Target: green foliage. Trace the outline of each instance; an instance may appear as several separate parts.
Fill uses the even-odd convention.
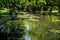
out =
[[[1,39],[3,39],[3,40],[6,39],[7,40],[7,39],[13,39],[14,40],[14,39],[17,39],[17,40],[23,37],[25,35],[25,29],[22,22],[20,20],[10,21],[10,20],[8,20],[7,18],[3,18],[0,20],[0,37],[1,37]],[[1,35],[3,35],[1,36]],[[19,38],[17,39],[17,38]],[[24,39],[24,38],[23,38]]]
[[[8,39],[8,38],[20,38],[23,37],[24,34],[25,34],[26,31],[24,27],[24,24],[28,24],[31,27],[30,35],[31,35],[31,38],[32,40],[60,40],[59,36],[60,37],[60,34],[59,33],[60,33],[60,22],[58,22],[54,20],[58,20],[58,17],[55,16],[52,16],[52,18],[51,17],[47,16],[49,14],[49,15],[52,14],[52,15],[57,15],[58,12],[60,13],[60,11],[54,11],[54,10],[58,10],[59,9],[60,10],[59,8],[60,8],[60,5],[59,4],[60,4],[60,1],[59,0],[0,0],[0,17],[1,19],[0,19],[0,27],[1,27],[1,25],[3,25],[2,28],[0,28],[0,36],[1,38],[5,38],[6,37]],[[40,16],[39,21],[37,22],[28,21],[26,19],[22,19],[20,20],[18,19],[17,15],[18,15],[18,14],[20,11],[28,11],[28,12],[31,12],[35,14],[36,13],[36,11],[39,11],[38,13],[45,15],[45,12],[47,14],[46,16]],[[6,17],[1,15],[9,15]],[[2,29],[4,30],[2,31]],[[53,13],[53,12],[55,12]],[[54,13],[56,13],[54,14]],[[9,18],[11,18],[9,19]],[[44,12],[44,13],[43,12]],[[57,13],[56,12],[57,12]],[[51,19],[50,19],[51,18]],[[1,32],[2,31],[2,32]],[[3,35],[3,36],[2,36]],[[12,40],[12,39],[11,40]]]

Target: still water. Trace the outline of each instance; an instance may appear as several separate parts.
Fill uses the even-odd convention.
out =
[[[29,25],[27,24],[24,25],[24,26],[26,29],[25,40],[31,40],[29,33],[30,29]]]

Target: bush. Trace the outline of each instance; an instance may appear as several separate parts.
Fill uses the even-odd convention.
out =
[[[6,23],[2,26],[0,26],[0,39],[4,39],[2,40],[7,39],[5,40],[10,39],[14,39],[12,40],[17,39],[23,37],[23,36],[25,32],[24,31],[25,29],[22,24],[18,21],[10,21]]]

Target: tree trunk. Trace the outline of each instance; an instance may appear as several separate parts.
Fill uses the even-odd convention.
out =
[[[52,15],[52,6],[50,6],[48,11],[50,12],[47,14]]]
[[[59,6],[58,13],[58,17],[60,21],[60,8]]]
[[[60,0],[58,0],[58,14],[60,17]]]
[[[52,6],[49,6],[49,11],[48,9],[49,13],[48,13],[50,17],[50,20],[52,20]]]
[[[58,10],[58,15],[60,15],[60,6]]]

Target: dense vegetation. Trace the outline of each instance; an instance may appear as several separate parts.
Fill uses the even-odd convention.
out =
[[[59,12],[59,0],[0,0],[0,9],[7,8],[13,11],[14,10],[25,11],[32,12],[36,13],[36,11],[39,11],[41,15],[42,12],[41,11],[45,12],[43,11],[49,11],[48,14],[50,15],[53,9],[54,10],[58,10]]]
[[[58,0],[0,0],[0,39],[3,40],[24,40],[24,36],[26,31],[24,25],[24,24],[28,24],[31,28],[30,34],[31,40],[60,40],[60,20],[59,22],[60,16],[59,18],[60,14],[60,1]],[[36,17],[37,14],[39,18],[36,20],[40,20],[38,21],[37,22],[33,20],[34,21],[29,21],[28,18],[21,18],[17,16],[21,15],[20,12],[29,12],[27,13],[32,15],[33,13]],[[35,18],[31,18],[29,19],[33,19]]]

